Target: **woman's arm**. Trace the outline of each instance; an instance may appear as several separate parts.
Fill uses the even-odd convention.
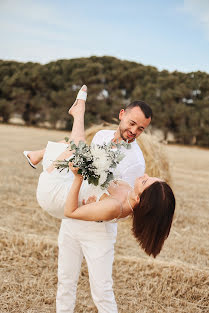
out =
[[[83,180],[83,177],[80,175],[75,175],[74,178],[73,182],[68,195],[64,211],[64,215],[66,216],[65,211],[66,213],[66,207],[70,208],[71,213],[72,212],[78,208],[78,199],[80,188],[82,184]]]
[[[70,192],[66,202],[64,213],[65,216],[71,218],[89,221],[111,220],[112,219],[118,217],[120,214],[121,209],[121,205],[119,201],[117,199],[109,198],[98,202],[94,202],[89,204],[84,205],[80,207],[75,208],[75,207],[76,206],[72,205],[72,200],[70,197]]]
[[[119,201],[115,199],[111,198],[105,199],[98,202],[95,202],[78,207],[78,197],[81,185],[82,185],[83,177],[77,174],[78,169],[73,167],[72,163],[69,163],[69,167],[74,175],[74,179],[67,198],[64,211],[64,215],[67,217],[77,219],[91,221],[110,220],[116,217],[118,217],[121,211],[121,205]]]

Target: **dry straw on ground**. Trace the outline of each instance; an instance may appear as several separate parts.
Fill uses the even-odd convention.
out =
[[[147,172],[164,178],[170,182],[170,174],[168,170],[168,159],[171,166],[171,173],[173,185],[177,200],[177,207],[175,220],[169,237],[160,255],[155,260],[146,256],[138,246],[131,234],[130,227],[130,221],[120,222],[118,226],[118,236],[115,251],[115,260],[113,270],[114,287],[119,313],[151,313],[155,312],[164,313],[193,313],[208,312],[208,289],[209,285],[208,254],[208,231],[209,203],[208,192],[209,170],[209,151],[200,149],[174,146],[163,147],[154,142],[152,138],[145,136],[140,139],[140,145],[144,152],[147,165]],[[57,238],[60,222],[50,217],[39,208],[35,198],[35,190],[41,167],[36,171],[30,168],[22,155],[23,149],[36,149],[42,147],[48,139],[56,141],[65,137],[67,133],[40,129],[0,125],[1,159],[0,157],[1,186],[0,191],[1,195],[0,208],[1,219],[0,226],[0,247],[1,251],[0,276],[0,312],[31,313],[55,313],[55,301],[57,278]],[[75,313],[97,313],[90,295],[87,267],[84,261],[79,281]],[[89,137],[99,128],[95,127],[87,132]]]

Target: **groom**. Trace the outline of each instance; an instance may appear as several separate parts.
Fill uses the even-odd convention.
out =
[[[73,313],[75,304],[77,284],[79,276],[82,261],[84,256],[87,263],[92,297],[99,313],[118,313],[112,286],[112,267],[114,256],[114,246],[117,234],[117,223],[109,221],[97,222],[80,220],[68,218],[62,220],[58,240],[59,249],[58,264],[58,285],[56,303],[57,313]],[[117,142],[123,140],[128,141],[131,145],[131,149],[122,148],[125,155],[124,159],[119,163],[114,173],[115,177],[119,178],[128,183],[133,187],[135,179],[138,177],[143,176],[145,168],[145,162],[141,151],[135,140],[151,122],[152,114],[151,108],[144,101],[135,101],[119,112],[119,118],[120,122],[116,131],[112,130],[100,130],[94,137],[92,143],[101,145],[110,141]],[[45,149],[37,151],[25,151],[25,155],[30,165],[34,167],[40,162],[43,157]]]
[[[117,223],[84,221],[72,219],[63,219],[61,225],[58,241],[59,248],[58,267],[58,286],[56,302],[57,313],[69,313],[74,311],[77,285],[82,261],[84,256],[87,263],[92,297],[99,313],[118,313],[112,286],[112,267],[114,256],[114,245],[116,240],[117,230]],[[114,175],[127,182],[133,187],[135,179],[144,174],[145,166],[143,155],[138,145],[135,140],[151,122],[152,114],[151,108],[144,101],[135,101],[128,105],[126,109],[122,109],[119,114],[119,118],[120,122],[117,130],[100,130],[94,137],[92,142],[100,145],[111,141],[115,142],[123,140],[128,140],[132,148],[128,150],[124,148],[125,157],[119,164],[115,170]]]

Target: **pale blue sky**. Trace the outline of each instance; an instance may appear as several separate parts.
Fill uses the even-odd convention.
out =
[[[147,65],[156,66],[159,70],[166,69],[170,71],[176,70],[186,72],[201,70],[209,73],[209,0],[126,0],[107,0],[103,1],[97,0],[61,0],[57,1],[49,0],[0,0],[0,59],[6,60],[29,61],[44,63],[59,59],[67,59],[81,57],[110,55],[121,59],[132,60]]]

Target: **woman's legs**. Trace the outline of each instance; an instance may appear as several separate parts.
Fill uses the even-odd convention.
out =
[[[74,121],[70,138],[70,142],[72,140],[77,144],[80,140],[85,141],[84,126],[85,101],[84,100],[76,99],[76,100],[70,109],[68,113],[74,117]],[[40,150],[28,151],[27,155],[33,165],[37,165],[40,161],[41,162],[45,153],[46,148],[44,148]],[[82,91],[87,92],[87,87],[84,85],[81,89]],[[68,143],[64,140],[62,140],[57,143]]]
[[[75,145],[79,143],[79,141],[83,141],[85,142],[84,120],[85,108],[85,100],[77,99],[69,111],[69,114],[73,116],[74,120],[71,134],[70,139],[70,141],[74,141]],[[73,153],[71,150],[67,149],[62,153],[60,154],[56,160],[63,160],[69,158]],[[53,171],[55,167],[54,168],[54,164],[53,164],[49,166],[47,170],[49,173]],[[81,89],[82,91],[87,92],[87,87],[84,85]]]
[[[28,157],[33,165],[36,165],[42,161],[44,154],[46,149],[44,148],[40,150],[29,151],[27,154]],[[64,140],[60,141],[58,142],[60,143],[66,143],[66,141]]]

